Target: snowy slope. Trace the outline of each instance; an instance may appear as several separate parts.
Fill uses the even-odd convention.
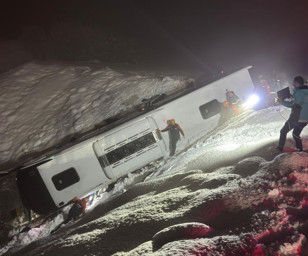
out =
[[[280,153],[274,150],[280,128],[288,115],[289,111],[282,107],[273,107],[265,110],[249,111],[234,119],[226,126],[217,130],[186,151],[167,161],[161,161],[137,174],[131,174],[124,180],[117,183],[113,191],[103,194],[96,207],[89,209],[85,216],[78,223],[65,227],[53,236],[48,235],[55,225],[63,219],[63,213],[35,228],[14,238],[1,252],[13,246],[5,255],[112,255],[120,256],[151,255],[227,255],[290,255],[307,255],[308,247],[306,238],[308,213],[307,209],[308,153]],[[308,149],[308,140],[304,138],[304,147]],[[33,241],[29,247],[19,248]],[[287,142],[287,146],[292,146],[292,139]],[[308,136],[307,129],[303,135]]]
[[[93,128],[97,124],[120,113],[131,110],[136,105],[140,103],[142,98],[147,98],[155,94],[175,91],[186,86],[190,76],[184,75],[151,74],[139,71],[119,70],[112,69],[97,62],[79,64],[63,64],[31,62],[0,75],[0,125],[0,165],[4,170],[8,163],[12,164],[28,154],[41,151],[55,145],[68,136],[83,132]]]

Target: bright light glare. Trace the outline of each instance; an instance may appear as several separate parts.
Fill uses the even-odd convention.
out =
[[[217,148],[217,149],[221,151],[232,151],[237,149],[241,146],[238,144],[224,144],[220,146]]]
[[[255,94],[251,94],[253,95],[250,95],[246,102],[243,105],[244,108],[247,109],[251,108],[257,104],[260,100],[259,96]]]

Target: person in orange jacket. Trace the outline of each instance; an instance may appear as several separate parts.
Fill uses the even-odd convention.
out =
[[[72,219],[77,219],[81,214],[85,213],[86,205],[89,200],[87,199],[89,198],[79,199],[76,197],[71,200],[71,201],[73,204],[73,205],[70,210],[68,216],[69,217],[74,218]]]
[[[180,138],[180,132],[182,135],[184,139],[185,137],[184,133],[183,131],[179,124],[178,125],[175,121],[175,119],[171,119],[170,122],[166,128],[162,130],[158,130],[161,132],[165,132],[168,131],[169,133],[169,146],[170,156],[172,156],[175,154],[176,146],[177,143]]]
[[[227,91],[226,94],[226,98],[228,103],[228,107],[237,115],[241,114],[240,113],[240,108],[241,102],[239,97],[232,91]]]

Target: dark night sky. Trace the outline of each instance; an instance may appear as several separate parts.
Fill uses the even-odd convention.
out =
[[[172,59],[176,62],[180,61],[203,68],[218,69],[222,67],[227,70],[250,65],[258,66],[260,70],[289,70],[301,73],[308,73],[308,31],[307,26],[308,0],[291,1],[249,0],[218,0],[214,1],[202,0],[178,1],[170,0],[134,0],[112,0],[108,1],[98,0],[67,0],[41,1],[37,0],[17,1],[7,1],[6,6],[2,4],[1,13],[1,30],[0,39],[20,39],[22,35],[22,28],[28,26],[37,26],[47,32],[57,23],[67,22],[89,24],[99,26],[102,30],[111,31],[134,37],[158,58],[163,61]]]

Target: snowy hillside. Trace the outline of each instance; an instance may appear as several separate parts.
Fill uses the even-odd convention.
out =
[[[238,256],[277,255],[286,256],[307,255],[308,249],[307,239],[307,183],[308,153],[281,153],[274,150],[279,133],[279,129],[290,111],[282,107],[273,107],[268,109],[257,111],[249,111],[230,121],[227,126],[219,129],[186,151],[169,160],[158,162],[136,174],[131,174],[125,179],[118,182],[112,191],[103,193],[96,206],[89,209],[80,221],[62,228],[57,234],[49,235],[50,231],[63,219],[66,213],[61,213],[42,224],[33,223],[30,231],[18,234],[1,252],[11,249],[5,255],[111,255],[119,256],[152,255],[162,256],[167,255],[234,255]],[[308,149],[308,139],[304,138],[304,148]],[[292,146],[293,140],[289,139],[286,146]],[[308,136],[307,129],[302,136]],[[31,245],[23,247],[33,241]]]
[[[54,64],[31,62],[0,75],[0,124],[0,165],[1,169],[5,169],[16,162],[21,162],[28,155],[34,152],[39,152],[59,143],[68,136],[87,131],[103,121],[116,115],[133,109],[135,105],[139,104],[143,98],[148,98],[155,94],[173,92],[186,86],[190,75],[166,74],[153,73],[134,70],[112,69],[97,62],[77,65],[63,64]]]

